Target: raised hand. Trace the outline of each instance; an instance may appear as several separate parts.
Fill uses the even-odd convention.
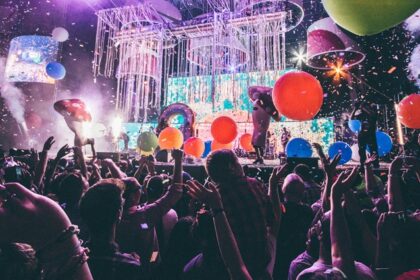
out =
[[[332,191],[331,189],[332,194],[332,198],[341,198],[343,194],[350,190],[354,183],[358,175],[357,168],[358,167],[354,167],[351,171],[352,172],[342,172],[338,177],[332,186]]]
[[[182,150],[178,149],[173,149],[172,152],[172,158],[176,161],[182,161],[184,156],[184,152]]]
[[[273,187],[277,186],[282,178],[285,177],[288,169],[288,164],[285,164],[281,166],[273,169],[273,171],[269,179],[269,185]]]
[[[404,215],[403,212],[389,212],[387,213],[382,213],[379,218],[377,224],[377,235],[378,239],[385,240],[389,241],[392,236],[393,236],[394,232],[397,227],[398,220]]]
[[[332,160],[328,159],[327,160],[327,161],[323,163],[323,169],[326,174],[331,178],[335,176],[336,172],[336,168],[338,164],[341,159],[341,154],[339,153],[337,154],[336,154]]]
[[[70,153],[71,149],[72,148],[69,148],[68,144],[65,144],[65,145],[61,147],[57,153],[56,158],[58,160],[64,157]]]
[[[378,156],[375,154],[373,154],[369,156],[365,162],[365,166],[370,166],[377,160]]]
[[[322,148],[322,146],[318,143],[313,143],[312,146],[314,147],[318,154],[321,153],[323,153]]]
[[[54,138],[55,137],[51,136],[45,141],[43,148],[44,153],[45,152],[50,150],[52,146],[55,142]]]
[[[222,208],[222,201],[219,193],[214,184],[210,182],[208,184],[208,188],[206,188],[198,182],[194,180],[195,181],[191,180],[187,182],[188,188],[188,194],[193,198],[200,201],[205,203],[213,209],[220,208]]]

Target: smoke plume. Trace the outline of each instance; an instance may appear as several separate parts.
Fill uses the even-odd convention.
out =
[[[414,79],[416,81],[416,85],[420,88],[420,44],[418,44],[414,49],[412,53],[410,58],[410,62],[408,66],[408,68],[410,72],[410,78]],[[405,21],[404,25],[407,30],[410,31],[418,43],[420,40],[420,9]]]
[[[411,55],[410,63],[409,63],[408,67],[410,71],[411,75],[414,80],[416,80],[416,84],[420,89],[420,44],[416,46]]]
[[[23,92],[12,83],[8,82],[5,75],[5,70],[6,58],[0,58],[0,96],[4,99],[7,106],[11,114],[16,121],[20,124],[25,122],[24,116],[25,110],[25,98]]]

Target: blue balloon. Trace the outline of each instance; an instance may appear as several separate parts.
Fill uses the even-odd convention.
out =
[[[386,133],[381,131],[377,131],[376,134],[378,149],[378,154],[381,158],[382,157],[386,155],[391,151],[393,146],[391,137]],[[370,150],[368,146],[368,151],[370,154]]]
[[[348,125],[351,131],[355,133],[357,133],[361,131],[361,122],[358,120],[349,120],[348,123]]]
[[[210,141],[207,141],[203,144],[205,144],[205,150],[202,156],[202,158],[206,158],[211,151],[211,145],[212,141],[208,140]]]
[[[329,147],[328,154],[331,159],[337,155],[339,153],[341,153],[341,158],[339,162],[337,163],[340,165],[347,163],[352,157],[352,152],[351,148],[348,144],[344,142],[339,141],[335,143],[334,143]]]
[[[306,140],[302,138],[295,138],[291,140],[287,143],[286,149],[286,153],[287,157],[307,158],[312,156],[312,148],[310,143]]]
[[[64,78],[66,74],[66,72],[65,67],[61,64],[57,62],[51,62],[46,65],[46,73],[52,78],[56,80],[60,80]]]

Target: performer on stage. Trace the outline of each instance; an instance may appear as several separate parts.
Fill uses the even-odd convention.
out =
[[[54,103],[54,109],[63,116],[69,129],[75,134],[74,142],[74,146],[81,147],[88,144],[94,144],[94,138],[86,138],[84,130],[84,122],[91,122],[92,118],[91,114],[87,109],[85,104],[82,100],[78,99],[64,99]]]
[[[252,116],[254,129],[252,137],[252,145],[253,145],[257,155],[257,158],[254,162],[254,164],[264,164],[263,157],[265,152],[265,148],[267,133],[270,123],[270,119],[271,117],[277,121],[281,120],[280,119],[280,115],[275,108],[273,103],[271,93],[273,88],[261,86],[253,86],[248,89],[248,94],[253,103],[253,109]]]
[[[289,141],[291,137],[291,136],[290,132],[285,128],[287,127],[283,127],[282,129],[281,138],[281,142],[283,149],[284,154],[286,154],[286,146]]]
[[[370,105],[364,102],[357,101],[355,104],[355,107],[351,115],[351,119],[359,120],[361,123],[361,130],[358,134],[358,142],[360,161],[360,169],[364,171],[364,166],[366,159],[366,147],[369,145],[370,153],[378,155],[378,149],[376,136],[377,124],[377,112],[376,105],[372,103]],[[374,163],[374,167],[379,168],[379,161],[378,156]]]
[[[123,140],[124,144],[124,148],[123,151],[128,151],[129,147],[128,149],[129,139],[130,141],[128,134],[122,131],[119,136],[118,139],[119,139]]]

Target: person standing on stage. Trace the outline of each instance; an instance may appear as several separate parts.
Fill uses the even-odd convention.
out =
[[[263,157],[264,157],[267,134],[268,129],[270,124],[270,117],[278,121],[280,120],[280,116],[279,112],[275,108],[272,99],[272,88],[268,87],[260,86],[253,86],[248,88],[248,94],[253,103],[253,107],[252,116],[254,129],[252,137],[252,144],[256,152],[257,158],[254,162],[254,164],[264,164]]]
[[[366,147],[369,145],[370,153],[378,155],[378,149],[376,136],[377,124],[377,111],[375,103],[369,104],[362,102],[358,101],[355,103],[355,107],[351,115],[351,120],[359,120],[361,123],[361,130],[358,134],[358,142],[360,161],[360,169],[364,171],[364,166],[366,159]],[[378,156],[373,165],[377,168],[379,167],[379,161]]]
[[[286,146],[289,141],[291,137],[291,136],[290,132],[285,128],[287,127],[283,127],[282,129],[281,138],[281,142],[283,149],[283,153],[286,154]]]

